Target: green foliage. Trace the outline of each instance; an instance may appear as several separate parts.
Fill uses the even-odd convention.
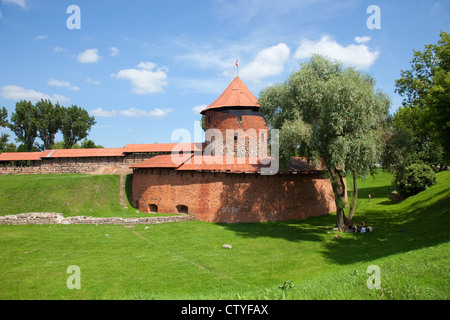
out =
[[[8,123],[7,119],[8,113],[5,107],[2,107],[0,110],[0,128],[2,127],[6,127]]]
[[[17,141],[23,144],[24,151],[33,151],[34,142],[38,135],[38,111],[36,107],[29,101],[22,100],[16,103],[15,111],[16,112],[12,113],[9,125],[9,128],[15,133]]]
[[[203,130],[204,131],[205,131],[206,125],[205,120],[205,116],[203,113],[201,116],[201,122],[200,120],[201,127]]]
[[[405,170],[399,170],[396,172],[394,184],[399,194],[407,196],[415,195],[416,194],[427,189],[429,187],[436,183],[436,175],[434,171],[427,165],[423,163],[414,163],[405,168]]]
[[[450,92],[450,37],[447,32],[441,31],[439,43],[426,45],[423,51],[414,51],[414,57],[411,62],[411,69],[401,72],[401,78],[396,81],[396,92],[404,97],[403,104],[405,108],[396,115],[397,120],[402,122],[401,126],[408,126],[415,143],[418,153],[426,149],[429,159],[423,159],[430,164],[438,164],[444,162],[448,163],[450,159],[450,143],[448,138],[450,134]],[[393,126],[398,129],[397,123]]]
[[[64,139],[65,148],[70,149],[74,144],[83,139],[86,138],[92,127],[96,122],[94,117],[90,117],[87,111],[75,105],[70,106],[72,107],[64,108],[62,124],[62,128],[61,129]]]
[[[37,113],[38,127],[39,137],[43,143],[40,147],[43,150],[50,149],[54,143],[56,133],[60,130],[62,124],[63,108],[59,104],[53,105],[50,100],[45,100],[41,99],[40,101],[36,103]]]
[[[80,147],[84,149],[91,148],[103,148],[103,146],[99,145],[97,145],[91,140],[86,139],[81,142],[81,146]]]
[[[305,63],[282,84],[277,84],[261,91],[259,101],[262,111],[272,128],[280,129],[280,162],[286,164],[290,157],[299,154],[308,158],[314,163],[322,163],[329,170],[338,209],[338,226],[342,228],[344,219],[342,210],[346,196],[344,179],[347,172],[354,172],[364,176],[368,174],[371,166],[379,160],[383,148],[382,131],[388,113],[390,101],[384,93],[375,89],[375,79],[351,68],[345,68],[338,62],[333,62],[315,54],[309,63]]]
[[[57,144],[55,148],[55,136],[58,131],[62,132],[64,139],[64,148],[70,149],[79,141],[86,138],[92,126],[96,123],[94,117],[90,117],[87,111],[79,107],[73,105],[67,108],[59,105],[58,103],[54,105],[50,100],[44,100],[42,99],[34,105],[29,101],[23,101],[17,102],[15,112],[12,114],[10,123],[5,122],[7,114],[4,108],[1,110],[1,114],[0,124],[7,124],[10,129],[15,133],[17,141],[23,143],[19,147],[20,151],[32,151],[59,148]],[[36,138],[40,138],[43,143],[39,145],[35,142]],[[2,142],[8,137],[2,137]],[[87,146],[92,147],[92,146],[89,141]],[[0,144],[0,151],[4,146]]]
[[[5,152],[13,152],[17,149],[16,148],[15,144],[7,142],[9,141],[9,135],[4,133],[3,133],[1,134],[0,135],[0,153]],[[3,127],[7,127],[8,123],[7,119],[8,113],[5,107],[0,108],[0,129]]]

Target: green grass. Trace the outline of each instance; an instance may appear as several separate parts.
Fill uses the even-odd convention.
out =
[[[120,176],[116,175],[61,174],[42,174],[40,175],[8,175],[0,176],[0,215],[16,214],[32,212],[55,212],[62,213],[65,217],[82,215],[100,217],[134,217],[144,215],[131,205],[131,187],[132,175],[126,176],[125,191],[125,208],[120,207]]]
[[[335,214],[301,220],[281,222],[226,224],[218,224],[195,221],[146,226],[138,225],[132,227],[105,225],[50,225],[0,226],[0,299],[403,299],[435,299],[446,300],[450,297],[449,228],[450,172],[439,173],[437,184],[420,194],[398,203],[391,202],[388,198],[391,175],[380,171],[376,176],[358,180],[360,188],[355,217],[357,224],[361,219],[374,227],[374,232],[363,234],[339,233],[331,229],[335,223]],[[65,271],[72,264],[81,268],[81,290],[70,290],[65,286],[69,275]],[[370,265],[378,265],[381,273],[381,290],[368,289],[366,282],[370,275],[365,272]],[[17,200],[9,193],[14,183],[4,177],[0,177],[2,206],[14,206],[8,202]],[[93,212],[102,215],[113,215],[121,211],[113,208],[96,208]],[[70,175],[58,178],[69,186],[84,177]],[[3,183],[8,180],[9,201],[4,199]],[[284,290],[278,287],[288,280],[295,285]],[[94,179],[98,183],[115,177],[100,176]],[[231,250],[221,248],[224,243],[234,246]],[[372,201],[368,204],[368,193],[372,194]],[[48,206],[48,211],[60,211]],[[114,189],[107,193],[111,198]],[[34,211],[17,209],[21,212]],[[79,210],[85,208],[80,203]]]

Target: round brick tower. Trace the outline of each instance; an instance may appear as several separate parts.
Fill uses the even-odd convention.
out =
[[[219,97],[219,98],[205,108],[201,113],[205,119],[205,137],[206,149],[209,145],[213,155],[218,155],[222,146],[223,155],[232,154],[237,157],[246,157],[267,156],[268,126],[262,115],[259,111],[260,106],[257,99],[239,77],[236,77]],[[211,144],[216,141],[214,148]]]

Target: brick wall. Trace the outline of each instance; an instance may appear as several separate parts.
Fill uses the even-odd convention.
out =
[[[157,206],[158,212],[171,213],[177,213],[177,206],[187,206],[189,214],[193,214],[197,220],[228,223],[235,222],[254,222],[276,220],[287,220],[327,214],[336,210],[333,194],[330,181],[319,174],[280,174],[268,176],[262,176],[258,174],[237,174],[198,172],[181,172],[170,169],[138,169],[134,171],[133,182],[133,199],[137,207],[144,212],[149,212]]]
[[[210,110],[205,112],[205,130],[212,129],[220,130],[222,136],[223,154],[227,154],[226,145],[226,140],[232,140],[234,153],[238,156],[257,156],[258,149],[251,149],[251,140],[258,144],[255,148],[258,148],[260,142],[265,140],[264,150],[267,150],[268,127],[264,119],[261,115],[248,115],[244,114],[239,117],[237,115],[215,110]],[[212,142],[206,136],[206,147]],[[227,130],[233,130],[232,135],[227,137]],[[237,133],[237,140],[234,139],[234,133]]]
[[[31,161],[30,165],[26,166],[20,166],[0,165],[0,174],[51,174],[74,173],[92,173],[99,169],[116,168],[128,169],[132,165],[144,161],[158,154],[130,154],[123,157],[97,157],[75,158],[44,158],[40,161]]]

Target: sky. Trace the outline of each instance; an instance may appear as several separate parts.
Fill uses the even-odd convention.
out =
[[[265,87],[284,81],[315,53],[340,61],[345,65],[371,75],[376,81],[377,87],[391,98],[390,112],[394,113],[401,104],[402,98],[395,91],[395,80],[401,77],[401,70],[409,70],[414,50],[423,50],[424,46],[438,41],[440,31],[450,32],[450,0],[389,1],[373,0],[193,0],[189,1],[115,0],[104,1],[70,0],[0,0],[0,107],[5,106],[10,117],[18,100],[29,100],[34,103],[41,99],[49,99],[64,106],[76,105],[88,111],[97,120],[87,138],[107,148],[119,148],[131,143],[154,143],[181,142],[172,135],[179,129],[187,129],[193,142],[202,141],[199,125],[201,110],[218,98],[237,74],[257,97]],[[3,128],[0,132],[10,134],[10,142],[15,142],[13,132]],[[62,141],[62,135],[58,133],[56,140]]]

